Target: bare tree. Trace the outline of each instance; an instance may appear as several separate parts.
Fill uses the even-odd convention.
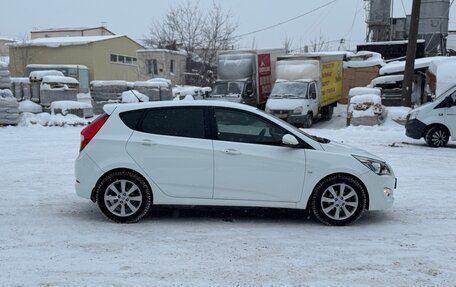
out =
[[[328,43],[323,36],[320,35],[319,38],[315,38],[315,39],[310,41],[310,51],[313,52],[319,52],[324,51],[328,49]]]
[[[197,70],[200,77],[198,85],[209,85],[214,78],[213,68],[215,66],[217,51],[228,48],[235,42],[234,33],[238,25],[233,23],[231,14],[224,12],[220,4],[214,2],[206,13],[201,10],[198,2],[192,2],[189,0],[176,6],[171,6],[163,20],[154,22],[151,27],[149,37],[145,40],[145,44],[152,47],[175,50],[179,47],[183,49],[187,52],[187,70]],[[194,58],[200,58],[200,63],[195,64]]]
[[[283,45],[285,49],[286,53],[287,54],[291,52],[293,50],[291,49],[293,42],[293,40],[287,36],[285,36],[285,38],[283,40]]]

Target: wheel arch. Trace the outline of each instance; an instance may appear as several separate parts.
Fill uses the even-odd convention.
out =
[[[140,173],[132,169],[128,168],[114,168],[104,173],[97,181],[93,189],[92,189],[90,198],[92,202],[96,203],[96,190],[97,190],[100,183],[108,176],[113,173],[118,172],[124,172],[126,171],[131,172],[140,177],[147,185],[149,189],[152,194],[152,201],[154,197],[153,194],[153,190],[148,180]]]
[[[450,137],[451,135],[450,129],[444,124],[440,123],[434,123],[426,126],[423,130],[421,137],[425,137],[427,133],[430,129],[435,127],[439,127],[443,128],[447,132]]]
[[[369,210],[370,201],[369,196],[369,194],[366,186],[362,180],[356,176],[352,174],[340,172],[336,173],[333,173],[326,176],[319,180],[314,186],[310,195],[307,200],[306,206],[306,210],[310,212],[310,206],[312,198],[312,196],[316,191],[317,186],[323,181],[331,177],[342,176],[350,177],[358,183],[360,184],[366,197],[366,209]]]

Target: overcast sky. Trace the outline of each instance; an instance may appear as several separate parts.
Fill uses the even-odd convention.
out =
[[[107,22],[107,27],[116,34],[125,34],[138,41],[148,34],[149,28],[154,19],[161,19],[167,12],[170,6],[183,1],[179,0],[136,0],[124,1],[102,0],[80,0],[76,1],[56,0],[26,1],[22,0],[8,1],[8,5],[3,5],[0,20],[0,36],[4,36],[21,39],[35,28],[85,27],[98,26],[103,22]],[[356,43],[364,41],[366,30],[364,0],[339,0],[319,10],[280,26],[242,38],[237,44],[241,48],[251,48],[254,42],[255,48],[267,48],[282,47],[286,38],[292,39],[292,47],[296,49],[320,38],[330,42],[334,49],[338,48],[340,39],[344,38],[346,42],[346,49],[355,48]],[[237,35],[244,34],[282,22],[310,11],[330,2],[332,0],[199,0],[201,8],[210,7],[213,1],[221,4],[225,11],[230,11],[233,17],[233,21],[238,23]],[[394,0],[394,16],[399,17],[411,12],[412,0]],[[456,7],[451,7],[450,12],[450,29],[456,30]]]

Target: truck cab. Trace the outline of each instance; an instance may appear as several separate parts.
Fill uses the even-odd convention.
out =
[[[292,124],[300,126],[309,127],[312,125],[313,119],[318,113],[318,107],[320,91],[319,89],[318,82],[310,79],[303,79],[294,81],[282,80],[276,81],[266,105],[266,112],[284,120]]]
[[[407,115],[406,130],[406,136],[416,139],[424,138],[427,144],[432,147],[442,147],[446,146],[449,140],[456,141],[456,86],[454,86],[440,95],[432,102],[427,103],[413,110]]]
[[[211,100],[215,100],[219,99],[228,101],[248,104],[254,106],[256,101],[254,94],[253,83],[250,79],[248,80],[219,80],[215,82],[211,95]]]

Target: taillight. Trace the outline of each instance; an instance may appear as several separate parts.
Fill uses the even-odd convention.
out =
[[[85,147],[92,139],[101,128],[110,116],[108,114],[104,114],[102,115],[101,115],[81,131],[81,139],[80,150],[79,149],[80,153]]]

